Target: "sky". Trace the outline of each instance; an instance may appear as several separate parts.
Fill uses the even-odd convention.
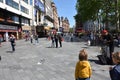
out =
[[[73,16],[77,15],[76,14],[76,8],[75,10],[76,1],[78,0],[53,0],[53,1],[55,4],[57,8],[57,12],[59,17],[64,16],[62,17],[67,17],[69,21],[70,25],[70,27],[73,27],[75,25],[75,21]]]

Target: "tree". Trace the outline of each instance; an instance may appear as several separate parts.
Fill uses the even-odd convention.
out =
[[[109,22],[113,24],[116,24],[117,26],[116,30],[117,29],[119,29],[119,25],[118,27],[119,23],[119,15],[118,13],[120,12],[118,8],[119,6],[120,8],[119,0],[77,0],[76,7],[77,12],[76,16],[81,16],[81,21],[84,22],[88,20],[94,20],[92,21],[97,20],[98,20],[99,16],[99,14],[98,16],[99,12],[101,14],[100,17],[101,16],[103,21],[101,22],[105,23],[106,27],[107,30],[108,28],[108,24]],[[75,20],[78,21],[80,20],[76,20],[80,18],[77,17],[75,17]],[[101,10],[101,13],[98,11]],[[115,13],[117,14],[114,14]]]

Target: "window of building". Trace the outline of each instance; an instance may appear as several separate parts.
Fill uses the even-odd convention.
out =
[[[30,5],[33,5],[33,0],[30,0]]]
[[[19,10],[19,4],[13,1],[12,5],[13,3],[13,6],[12,7]]]
[[[12,0],[6,0],[6,4],[12,7]]]
[[[24,2],[28,4],[28,0],[23,0]]]
[[[21,18],[21,20],[22,24],[27,25],[29,25],[29,19],[23,18]]]
[[[27,14],[29,14],[29,10],[23,6],[21,6],[21,11]]]
[[[19,10],[19,4],[15,2],[12,0],[6,0],[6,4],[14,8]]]
[[[37,23],[37,12],[36,8],[34,12],[35,20]]]
[[[19,23],[19,17],[17,16],[13,16],[13,19],[15,23]]]
[[[0,2],[4,3],[3,2],[3,0],[0,0]]]

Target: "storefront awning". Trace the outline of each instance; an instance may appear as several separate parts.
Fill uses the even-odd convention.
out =
[[[31,27],[29,26],[22,26],[22,30],[26,30],[30,31],[31,29]]]
[[[17,32],[17,30],[0,30],[0,32]]]

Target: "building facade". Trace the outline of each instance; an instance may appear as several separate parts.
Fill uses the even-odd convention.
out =
[[[62,25],[63,31],[64,33],[68,33],[69,31],[70,26],[69,21],[66,16],[65,18],[63,17],[61,17],[60,22],[61,27]]]
[[[4,41],[8,41],[8,39],[10,35],[10,34],[14,34],[18,40],[19,39],[22,38],[22,31],[25,32],[29,32],[30,30],[30,21],[32,18],[31,9],[30,0],[0,0],[0,35],[1,33]]]
[[[44,4],[44,9],[43,16],[41,18],[41,22],[39,22],[39,23],[36,27],[36,32],[39,36],[40,37],[44,37],[48,35],[48,32],[51,27],[53,27],[53,21],[54,23],[53,16],[52,4],[51,6],[52,3],[52,0],[41,0],[42,4]],[[41,10],[41,9],[40,8],[40,10]]]
[[[53,14],[53,18],[54,20],[53,25],[55,28],[55,29],[59,30],[59,23],[58,16],[57,9],[54,2],[52,2]]]
[[[32,33],[33,35],[38,34],[39,37],[42,37],[44,34],[44,20],[45,12],[45,8],[44,1],[42,0],[33,0],[32,12],[33,16],[32,14],[32,21],[31,19],[32,26],[31,24],[32,28]]]

